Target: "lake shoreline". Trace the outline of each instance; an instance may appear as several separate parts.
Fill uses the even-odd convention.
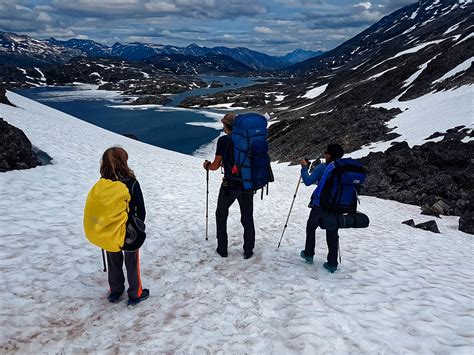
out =
[[[85,84],[76,82],[65,86],[45,86],[29,89],[14,90],[19,94],[71,115],[85,121],[119,134],[136,136],[140,141],[163,148],[190,155],[202,154],[203,148],[214,142],[221,134],[220,118],[231,109],[237,111],[245,108],[185,108],[168,105],[130,105],[126,103],[136,99],[137,95],[128,95],[123,92],[98,89],[99,85]],[[217,77],[228,83],[239,80],[240,85],[229,85],[218,88],[208,88],[206,92],[213,93],[236,87],[250,86],[254,79],[246,79],[230,77]],[[174,102],[180,101],[186,97],[206,93],[205,89],[199,88],[197,93],[192,90],[178,94],[169,94],[174,97]],[[215,76],[206,78],[210,81],[216,80]]]

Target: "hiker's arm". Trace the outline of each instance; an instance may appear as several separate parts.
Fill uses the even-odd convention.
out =
[[[137,216],[143,221],[145,221],[146,213],[143,195],[139,184],[138,181],[135,184],[133,194],[134,204],[137,208]]]
[[[216,155],[214,161],[212,162],[206,160],[203,165],[204,169],[213,171],[219,169],[219,168],[221,165],[222,160],[222,156],[218,155]]]
[[[326,168],[326,165],[324,164],[319,164],[313,171],[311,175],[312,179],[313,177],[315,181],[315,183],[319,183],[323,175]]]
[[[320,180],[321,175],[317,174],[316,175],[316,170],[311,174],[309,174],[308,169],[308,163],[304,160],[302,160],[301,163],[302,168],[301,169],[301,176],[305,185],[309,186]]]

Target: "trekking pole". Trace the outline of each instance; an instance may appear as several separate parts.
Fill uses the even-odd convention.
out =
[[[208,206],[209,188],[209,169],[206,169],[206,233],[205,238],[207,242],[208,239]]]
[[[105,258],[105,254],[104,249],[101,249],[102,253],[102,259],[104,267],[103,272],[107,272],[106,262]]]
[[[293,198],[286,222],[278,245],[277,249],[279,248],[288,223],[293,206],[295,201],[300,184],[301,184],[302,176],[300,175],[298,182]]]

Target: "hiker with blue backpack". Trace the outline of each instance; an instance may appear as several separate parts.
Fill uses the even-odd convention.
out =
[[[342,147],[338,144],[329,144],[324,154],[325,162],[321,164],[309,175],[308,170],[308,163],[305,159],[301,161],[301,176],[305,185],[309,186],[317,182],[317,186],[311,197],[310,205],[311,211],[307,223],[305,249],[300,252],[300,256],[308,263],[312,264],[315,251],[315,235],[317,227],[326,228],[326,240],[328,248],[327,262],[323,264],[324,268],[333,273],[338,269],[339,238],[338,231],[339,227],[344,228],[352,227],[361,228],[366,227],[364,218],[359,224],[360,216],[365,217],[365,215],[356,213],[357,203],[357,194],[356,187],[363,183],[365,179],[365,171],[361,164],[352,159],[342,159],[344,152]],[[346,219],[354,222],[351,226],[344,224]]]
[[[208,171],[222,169],[224,174],[218,197],[216,212],[217,242],[217,253],[222,257],[228,257],[228,245],[227,222],[230,206],[237,200],[240,206],[241,220],[244,230],[243,238],[244,238],[243,252],[244,260],[252,257],[255,244],[255,230],[253,216],[253,197],[256,190],[266,185],[271,181],[270,159],[268,155],[267,131],[266,133],[267,123],[266,118],[261,115],[252,113],[237,115],[233,113],[228,113],[221,119],[225,134],[218,139],[214,162],[204,160],[203,167]]]

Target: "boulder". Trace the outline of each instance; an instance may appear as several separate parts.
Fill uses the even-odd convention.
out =
[[[436,221],[432,220],[430,220],[430,221],[418,224],[415,225],[414,228],[418,228],[421,229],[435,233],[440,233]]]
[[[4,88],[0,88],[0,104],[4,104],[9,105],[15,107],[17,107],[11,103],[6,96],[6,90]]]
[[[0,172],[4,172],[13,170],[33,168],[41,164],[33,150],[31,143],[24,133],[23,131],[9,124],[0,117]]]
[[[459,230],[469,234],[473,234],[474,236],[474,211],[467,211],[460,217],[459,222],[459,226],[458,228]]]
[[[440,214],[430,206],[425,204],[422,208],[421,214],[424,215],[433,216],[439,218],[440,218]]]
[[[415,225],[415,223],[413,219],[408,219],[410,220],[403,221],[402,224],[405,224],[409,226],[414,227]]]

